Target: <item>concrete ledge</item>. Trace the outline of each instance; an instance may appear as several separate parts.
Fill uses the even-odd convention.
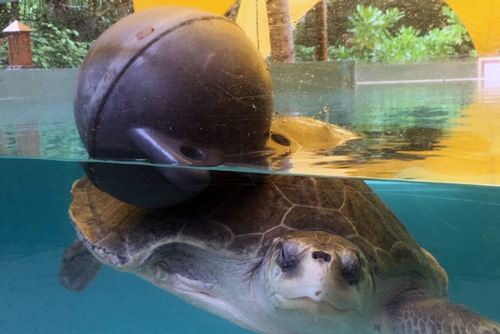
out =
[[[465,60],[452,60],[422,63],[398,64],[368,64],[356,66],[356,84],[380,84],[393,82],[394,83],[408,82],[411,83],[420,82],[451,81],[460,81],[477,80],[477,59],[467,59]]]
[[[269,64],[270,72],[273,79],[273,85],[276,95],[281,93],[327,91],[353,88],[355,84],[388,84],[386,83],[453,81],[477,80],[477,60],[473,59],[409,64],[379,64],[357,65],[350,61],[332,62],[310,62]],[[0,100],[29,99],[72,99],[78,70],[74,69],[23,69],[21,70],[0,70]]]
[[[269,65],[271,76],[272,76],[274,89],[276,93],[287,92],[299,92],[326,91],[338,89],[350,88],[354,88],[355,72],[355,63],[351,61],[335,61],[331,62],[309,62],[287,63],[278,63]]]
[[[72,98],[74,93],[76,78],[78,71],[75,69],[13,69],[9,70],[0,70],[0,101],[3,99],[40,99],[44,100],[49,99]]]

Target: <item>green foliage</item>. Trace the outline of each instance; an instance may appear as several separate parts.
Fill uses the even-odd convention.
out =
[[[389,29],[405,15],[401,13],[398,8],[388,9],[385,13],[375,7],[358,5],[357,8],[357,12],[348,18],[352,26],[348,31],[350,33],[355,36],[348,41],[353,44],[353,46],[363,57],[378,45],[391,36]]]
[[[8,53],[7,38],[0,38],[0,69],[8,65]]]
[[[412,27],[401,26],[397,31],[391,33],[391,29],[405,14],[396,9],[381,11],[373,7],[358,6],[356,13],[349,17],[352,26],[348,31],[354,36],[347,41],[352,47],[342,46],[330,49],[329,53],[333,59],[351,59],[363,62],[383,61],[388,62],[402,62],[417,61],[442,58],[465,53],[470,55],[474,54],[470,43],[470,39],[465,28],[456,15],[449,7],[442,7],[442,15],[446,16],[448,25],[441,29],[435,28],[423,35],[417,30]]]
[[[34,29],[31,35],[33,59],[34,65],[39,68],[68,67],[79,67],[89,47],[98,36],[117,20],[132,12],[132,2],[128,0],[70,0],[66,1],[56,0],[19,0],[19,12],[13,15]],[[0,43],[0,68],[8,64],[7,43]]]
[[[356,56],[355,51],[353,48],[349,48],[343,45],[340,46],[336,47],[330,47],[328,48],[329,60],[348,60],[346,59],[353,60],[361,60]]]
[[[296,61],[314,61],[315,59],[315,49],[314,47],[310,47],[298,44],[295,44],[294,50],[295,56]]]
[[[41,68],[75,68],[79,66],[86,54],[91,43],[77,41],[79,33],[77,31],[65,28],[59,28],[50,23],[40,23],[32,34],[32,43],[33,61],[35,66]]]
[[[441,0],[427,0],[423,1],[413,0],[404,1],[386,0],[328,0],[327,6],[328,34],[328,45],[338,45],[342,43],[343,35],[348,33],[348,28],[351,27],[348,18],[355,12],[358,5],[371,5],[379,9],[383,12],[396,6],[401,12],[405,11],[405,16],[390,29],[395,32],[403,25],[408,27],[411,26],[418,30],[423,34],[436,27],[442,27],[446,25],[446,18],[441,13],[441,8],[444,6],[445,2]],[[310,10],[296,25],[294,31],[294,40],[296,44],[300,44],[306,46],[314,46],[317,39],[315,35],[316,16],[314,10]]]
[[[20,6],[20,11],[19,16],[21,20],[29,25],[35,26],[39,23],[50,23],[60,28],[64,28],[79,31],[78,40],[83,41],[89,41],[94,40],[105,30],[116,21],[132,12],[132,1],[126,0],[19,0]]]
[[[33,62],[34,66],[41,68],[76,68],[80,65],[88,50],[91,44],[90,42],[81,42],[76,40],[78,36],[78,32],[70,29],[61,29],[49,23],[39,23],[35,28],[31,35]],[[6,41],[0,48],[0,65],[8,66],[8,49]]]

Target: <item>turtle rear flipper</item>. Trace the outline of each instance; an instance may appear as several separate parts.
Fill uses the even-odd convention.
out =
[[[84,246],[83,242],[79,240],[75,240],[65,251],[62,257],[60,272],[60,284],[67,289],[77,291],[82,291],[91,284],[102,267],[102,263],[97,260],[88,249]]]
[[[390,308],[389,315],[386,319],[385,329],[384,333],[399,333],[435,334],[442,333],[485,334],[500,334],[500,324],[496,322],[486,318],[475,312],[470,310],[464,306],[451,303],[443,299],[428,299],[422,296],[407,299],[397,303]]]

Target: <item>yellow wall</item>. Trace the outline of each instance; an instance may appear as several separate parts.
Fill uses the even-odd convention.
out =
[[[134,10],[137,11],[143,10],[152,7],[156,7],[160,6],[171,5],[193,7],[203,10],[221,15],[225,14],[230,7],[234,4],[235,0],[134,0]]]

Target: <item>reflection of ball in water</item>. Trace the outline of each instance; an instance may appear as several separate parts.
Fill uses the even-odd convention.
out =
[[[487,227],[489,228],[485,228],[483,232],[483,237],[484,241],[488,244],[495,244],[500,243],[500,228],[494,227]]]

